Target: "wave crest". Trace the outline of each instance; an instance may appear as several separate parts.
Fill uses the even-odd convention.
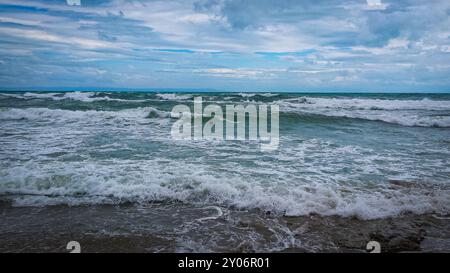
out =
[[[317,98],[302,97],[298,98],[281,100],[277,101],[282,112],[296,114],[300,116],[307,114],[314,114],[323,116],[334,117],[353,118],[374,121],[379,121],[406,126],[433,127],[441,127],[445,128],[450,127],[450,103],[447,101],[440,101],[427,99],[417,100],[397,100],[377,99]]]

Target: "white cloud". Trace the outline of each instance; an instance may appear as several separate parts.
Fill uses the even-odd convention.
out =
[[[183,79],[195,85],[197,80],[242,82],[257,79],[273,79],[280,84],[288,83],[297,84],[299,79],[318,84],[336,82],[343,84],[350,80],[361,82],[383,81],[382,77],[409,80],[413,78],[430,79],[438,78],[423,72],[433,71],[427,67],[440,67],[441,74],[448,78],[448,67],[441,66],[449,62],[449,17],[446,11],[450,6],[446,0],[438,0],[428,3],[421,1],[408,1],[401,7],[393,2],[389,5],[379,0],[357,1],[326,1],[320,6],[312,0],[300,3],[280,0],[278,7],[270,1],[248,1],[245,13],[233,6],[227,8],[223,6],[234,1],[221,1],[219,6],[211,9],[192,5],[197,0],[169,1],[143,1],[117,0],[74,7],[66,5],[65,1],[21,0],[0,0],[0,3],[37,8],[32,13],[25,9],[7,10],[0,15],[0,35],[6,43],[2,43],[2,61],[18,60],[18,67],[23,70],[48,63],[63,69],[72,66],[99,68],[91,71],[93,76],[111,77],[115,71],[126,75],[130,64],[136,65],[133,73],[155,77],[175,77],[176,81],[167,81],[180,83]],[[105,64],[104,60],[115,61],[115,65]],[[282,54],[255,54],[255,52],[278,53]],[[390,12],[377,12],[388,8]]]
[[[216,77],[231,78],[239,78],[262,79],[266,79],[273,78],[277,77],[277,73],[286,72],[286,69],[260,69],[238,68],[234,69],[230,68],[212,68],[208,69],[196,69],[192,72]]]
[[[373,10],[385,10],[388,6],[388,4],[383,4],[381,0],[367,0],[367,3],[368,9]]]
[[[410,43],[411,42],[407,39],[403,38],[393,38],[395,39],[390,39],[386,48],[393,49],[400,48],[407,49]]]
[[[42,22],[39,20],[33,20],[18,18],[2,17],[4,16],[0,17],[0,22],[12,23],[24,25],[35,26],[39,25]]]
[[[108,42],[90,39],[75,37],[69,37],[55,34],[51,34],[44,31],[38,30],[23,29],[7,27],[0,27],[0,33],[5,35],[14,36],[22,38],[42,41],[46,42],[67,44],[76,46],[81,47],[87,49],[112,48],[117,48],[117,45]]]

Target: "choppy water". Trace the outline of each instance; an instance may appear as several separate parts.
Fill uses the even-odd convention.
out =
[[[2,92],[0,96],[0,194],[15,206],[77,205],[164,202],[180,202],[198,207],[217,206],[229,209],[257,209],[282,215],[299,216],[314,213],[322,215],[355,216],[364,219],[384,218],[408,212],[446,214],[450,213],[450,95],[322,94],[287,94],[267,93],[263,94],[235,93],[170,94],[160,93],[105,93],[83,92],[51,93]],[[258,143],[246,141],[176,141],[171,139],[170,132],[174,119],[170,118],[170,111],[174,105],[182,103],[192,107],[193,96],[202,96],[205,103],[227,104],[274,103],[280,106],[280,145],[278,151],[262,152]]]

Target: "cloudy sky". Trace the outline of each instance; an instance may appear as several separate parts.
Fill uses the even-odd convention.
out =
[[[237,91],[361,91],[384,92],[450,92],[450,1],[446,0],[199,0],[150,1],[114,0],[81,0],[81,6],[67,4],[78,0],[0,0],[0,88],[56,87],[77,88],[161,88],[210,89]]]

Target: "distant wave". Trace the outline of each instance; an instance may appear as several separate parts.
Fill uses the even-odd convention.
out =
[[[334,117],[339,117],[360,119],[374,121],[379,121],[406,126],[431,127],[450,127],[450,101],[443,101],[426,99],[416,100],[402,100],[343,98],[313,98],[301,97],[299,98],[280,100],[276,102],[280,105],[280,111],[287,113],[293,113],[301,116],[305,114],[313,114]]]
[[[156,96],[164,100],[187,100],[193,98],[193,96],[191,95],[184,95],[172,93],[160,93],[156,94]]]
[[[281,112],[283,122],[283,117],[290,117],[302,119],[310,121],[314,120],[312,115],[316,115],[318,120],[319,115],[321,121],[327,121],[323,118],[336,118],[357,119],[371,121],[379,121],[403,126],[414,127],[427,127],[446,128],[450,128],[450,116],[415,116],[408,113],[378,113],[376,114],[364,112],[353,112],[349,113],[341,112],[330,112],[326,113],[324,112],[320,113],[308,111],[298,111],[294,112],[290,111]]]
[[[259,96],[266,97],[274,97],[279,95],[280,94],[272,93],[238,93],[239,96],[247,98]]]
[[[9,94],[3,93],[0,95],[12,97],[20,99],[49,99],[55,101],[67,100],[71,100],[84,102],[91,103],[89,102],[104,101],[131,102],[144,102],[147,100],[125,99],[111,98],[111,97],[103,95],[104,93],[91,92],[87,92],[73,91],[74,92],[54,93],[47,93],[27,92],[23,94]]]
[[[433,100],[426,98],[418,100],[381,99],[355,98],[330,98],[308,97],[300,97],[296,98],[287,99],[276,101],[279,103],[293,108],[306,109],[334,109],[357,110],[387,110],[391,111],[398,110],[450,110],[450,100]]]
[[[70,92],[56,92],[46,93],[32,92],[28,92],[21,94],[16,94],[0,93],[0,95],[7,97],[11,97],[21,99],[48,99],[56,101],[65,100],[72,100],[84,102],[108,101],[127,102],[140,102],[153,101],[149,99],[133,99],[131,95],[128,99],[116,98],[111,98],[108,93],[100,92],[90,92],[72,91]],[[193,98],[193,96],[189,94],[163,93],[158,93],[154,95],[160,99],[167,100],[187,100]]]
[[[170,113],[159,110],[153,107],[143,107],[141,108],[137,108],[114,111],[106,111],[86,110],[88,111],[74,110],[53,109],[45,108],[12,108],[0,110],[0,120],[37,120],[60,121],[64,121],[83,120],[83,119],[96,117],[106,121],[112,118],[138,119],[141,118],[165,118],[170,117]]]

